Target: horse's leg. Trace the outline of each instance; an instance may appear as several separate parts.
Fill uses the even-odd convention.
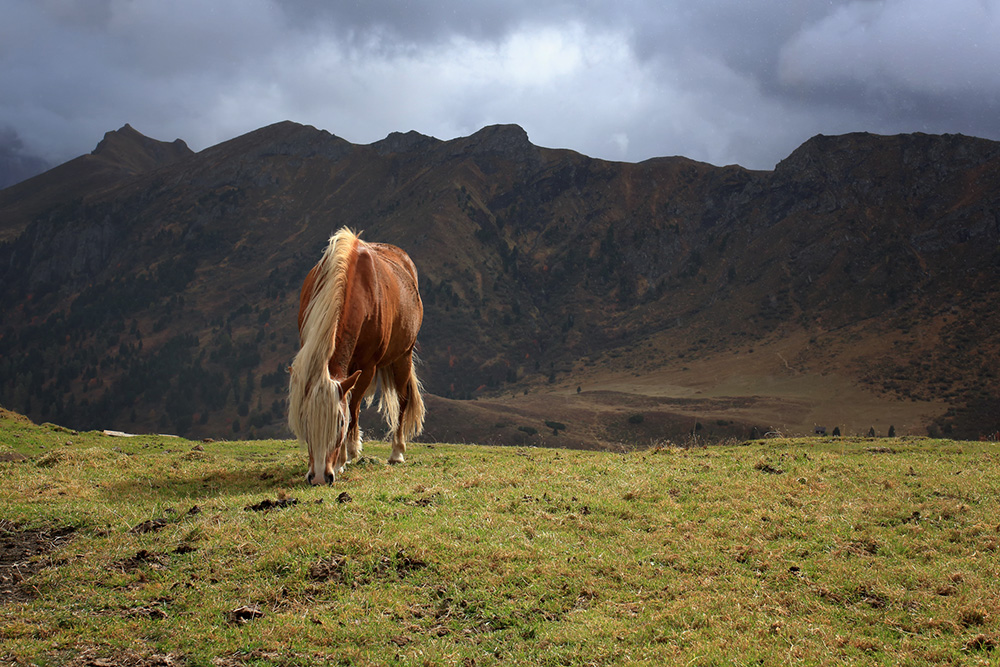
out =
[[[357,459],[362,451],[362,434],[359,423],[360,407],[369,386],[374,379],[375,373],[375,367],[363,370],[351,393],[348,409],[350,417],[350,424],[346,434],[345,463]]]
[[[410,377],[412,372],[412,353],[407,353],[391,364],[392,377],[399,403],[399,416],[396,427],[393,433],[392,451],[387,463],[393,464],[404,463],[406,447],[404,429],[406,411],[410,401]]]

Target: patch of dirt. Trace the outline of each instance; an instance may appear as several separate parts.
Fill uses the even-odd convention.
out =
[[[145,656],[126,649],[114,649],[102,647],[89,647],[83,649],[64,663],[65,667],[172,667],[184,664],[184,661],[174,654],[156,654]]]
[[[394,577],[403,578],[411,573],[428,567],[428,563],[418,558],[412,557],[401,550],[393,556],[383,555],[376,557],[371,563],[359,562],[352,562],[347,555],[337,554],[316,563],[310,567],[309,574],[310,578],[317,581],[332,581],[348,585],[353,588],[370,583],[374,580]]]
[[[346,575],[347,555],[338,554],[322,560],[310,566],[309,575],[312,580],[322,581],[331,580],[341,583],[345,583],[348,578]]]
[[[35,591],[24,582],[44,568],[60,564],[60,562],[47,557],[51,553],[65,546],[72,538],[75,531],[74,527],[29,529],[23,530],[13,523],[0,519],[0,605],[9,602],[29,600],[34,597]]]
[[[298,504],[298,499],[294,498],[282,498],[275,500],[265,499],[256,504],[246,506],[244,509],[247,511],[266,511],[276,509],[284,509]]]
[[[307,665],[308,661],[297,654],[284,649],[280,651],[268,651],[256,649],[217,657],[212,660],[213,667],[244,667],[248,665],[271,664],[280,664],[284,665],[299,664],[298,660]]]
[[[166,526],[168,522],[166,518],[156,518],[141,523],[133,527],[130,532],[138,534],[153,532],[160,530]]]
[[[265,616],[264,612],[257,606],[252,606],[244,605],[232,610],[229,615],[230,623],[241,625]]]
[[[141,549],[132,557],[116,562],[115,566],[125,572],[130,572],[145,566],[149,566],[153,569],[164,569],[169,559],[166,553],[159,553]]]
[[[426,496],[412,500],[405,501],[406,505],[418,507],[428,507],[436,503],[441,494],[439,492],[435,492]]]
[[[969,640],[964,644],[963,649],[968,652],[977,651],[990,652],[997,648],[997,641],[983,634],[979,634]]]

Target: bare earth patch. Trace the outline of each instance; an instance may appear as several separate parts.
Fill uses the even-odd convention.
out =
[[[25,582],[33,575],[44,568],[59,564],[46,556],[67,544],[71,540],[75,529],[71,527],[56,528],[52,527],[29,530],[22,530],[12,523],[0,518],[0,604],[31,599],[35,595],[34,590]]]
[[[184,663],[171,654],[156,654],[149,656],[144,656],[128,650],[116,650],[113,657],[106,657],[104,648],[85,648],[65,663],[66,667],[170,667]]]

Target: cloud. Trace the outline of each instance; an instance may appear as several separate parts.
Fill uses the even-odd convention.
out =
[[[446,139],[471,133],[488,123],[519,123],[538,145],[570,148],[597,157],[634,161],[675,154],[715,163],[768,169],[811,135],[859,130],[963,132],[1000,139],[1000,119],[992,111],[1000,100],[998,0],[909,0],[861,1],[707,0],[697,3],[650,0],[483,0],[329,2],[325,0],[176,0],[6,0],[0,29],[0,126],[14,127],[26,153],[59,162],[92,149],[104,132],[127,123],[160,140],[184,139],[196,150],[285,118],[315,125],[359,144],[375,141],[394,131],[414,130]]]
[[[412,129],[444,139],[470,133],[492,123],[519,123],[535,142],[545,146],[569,148],[609,159],[642,160],[668,152],[726,164],[740,158],[737,147],[753,148],[760,134],[754,126],[757,113],[776,114],[753,81],[720,61],[691,52],[677,58],[640,58],[634,50],[631,34],[623,30],[601,29],[574,22],[556,26],[527,24],[496,41],[477,41],[458,35],[417,49],[399,50],[383,48],[378,34],[362,45],[327,40],[301,41],[272,62],[265,75],[241,80],[221,93],[214,117],[257,126],[274,117],[290,117],[340,133],[349,127],[348,140],[365,143],[381,139],[390,131]],[[245,109],[247,98],[255,101],[252,109]]]
[[[15,129],[10,127],[1,127],[0,132],[0,189],[7,187],[42,172],[51,166],[42,159],[25,153],[23,143]]]
[[[922,94],[964,94],[984,89],[997,90],[1000,84],[1000,2],[981,0],[953,0],[943,3],[932,0],[890,0],[880,3],[854,2],[839,8],[820,21],[804,28],[782,51],[780,65],[781,79],[791,85],[851,83],[873,88],[887,88]]]

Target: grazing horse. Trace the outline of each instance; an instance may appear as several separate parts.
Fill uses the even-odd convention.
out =
[[[356,458],[362,449],[358,418],[361,402],[374,399],[377,377],[381,390],[379,409],[392,431],[392,451],[388,463],[403,463],[407,441],[421,432],[425,414],[420,385],[414,369],[414,349],[423,314],[415,266],[406,253],[393,245],[363,242],[346,227],[332,236],[321,259],[307,276],[301,290],[298,320],[300,347],[290,369],[289,396],[289,425],[300,441],[305,441],[309,454],[308,483],[331,483],[349,460]]]

